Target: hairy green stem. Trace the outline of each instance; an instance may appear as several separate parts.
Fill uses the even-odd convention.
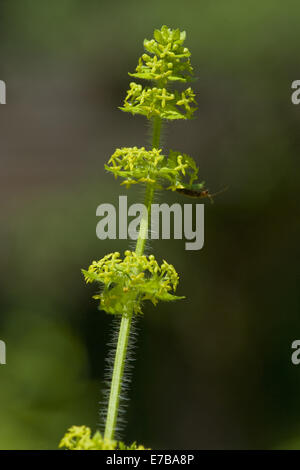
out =
[[[123,374],[125,365],[132,318],[132,313],[127,313],[122,316],[119,332],[113,370],[105,428],[104,438],[111,440],[113,439],[117,422]],[[152,203],[154,194],[155,186],[154,184],[148,184],[146,188],[145,200],[144,204],[147,209],[142,217],[135,251],[138,256],[143,255],[148,234],[148,229]],[[160,117],[153,118],[152,127],[152,148],[159,148],[162,121]]]
[[[108,408],[107,413],[105,431],[104,438],[111,440],[113,439],[117,421],[120,396],[123,375],[126,358],[131,323],[132,319],[132,315],[123,315],[121,321],[115,358],[111,386]]]

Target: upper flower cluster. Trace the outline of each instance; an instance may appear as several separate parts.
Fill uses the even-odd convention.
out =
[[[100,294],[93,297],[100,300],[100,308],[111,314],[134,314],[142,313],[141,308],[141,303],[145,300],[150,300],[155,306],[159,300],[166,301],[176,300],[182,298],[170,293],[171,290],[175,291],[178,283],[179,277],[173,265],[169,264],[165,261],[160,266],[155,259],[154,255],[147,256],[143,255],[138,255],[134,252],[127,250],[123,261],[120,257],[120,253],[117,252],[107,255],[99,261],[94,261],[87,270],[82,270],[87,283],[98,282],[104,287]]]
[[[136,68],[136,73],[128,74],[134,77],[143,79],[161,81],[178,81],[185,82],[191,79],[193,69],[190,62],[190,52],[187,48],[183,46],[186,36],[185,31],[180,32],[179,29],[172,30],[164,25],[160,30],[154,30],[154,38],[150,40],[144,39],[144,47],[147,52],[142,55]]]
[[[144,45],[146,52],[142,55],[136,68],[136,72],[128,75],[136,78],[149,80],[155,82],[155,87],[143,86],[134,82],[130,83],[130,88],[125,99],[124,104],[120,109],[126,112],[143,115],[150,119],[154,117],[158,117],[171,120],[180,119],[190,119],[197,108],[196,106],[195,95],[190,87],[185,90],[180,92],[176,90],[172,92],[168,90],[168,84],[175,81],[184,82],[191,80],[193,70],[190,61],[190,52],[183,44],[185,40],[186,34],[178,29],[172,30],[166,26],[162,26],[161,30],[155,30],[153,39],[144,41]]]

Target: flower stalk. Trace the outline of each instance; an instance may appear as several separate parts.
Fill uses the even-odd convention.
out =
[[[89,429],[84,427],[72,427],[62,441],[61,445],[68,448],[129,449],[125,444],[114,441],[115,432],[118,420],[122,383],[125,367],[131,328],[134,316],[142,314],[142,305],[147,299],[155,305],[160,301],[174,301],[185,297],[175,295],[179,277],[174,267],[164,260],[160,266],[152,254],[148,256],[144,254],[154,193],[156,189],[161,189],[174,191],[183,190],[187,191],[194,186],[198,178],[198,168],[193,158],[181,152],[169,151],[168,155],[163,155],[160,146],[160,139],[163,120],[182,120],[191,119],[196,109],[195,95],[190,87],[180,91],[171,89],[174,83],[183,84],[191,80],[193,71],[190,61],[190,51],[184,45],[186,34],[178,29],[173,30],[164,25],[160,30],[155,30],[153,39],[144,41],[145,52],[140,58],[135,72],[128,74],[132,77],[150,82],[150,86],[143,86],[132,81],[123,105],[120,109],[133,115],[142,115],[152,122],[152,147],[148,149],[134,147],[130,148],[124,147],[116,150],[104,167],[117,178],[124,178],[123,184],[129,189],[134,183],[145,186],[145,198],[144,205],[146,209],[141,217],[135,252],[125,251],[123,259],[118,252],[108,254],[99,261],[94,261],[83,273],[87,283],[95,282],[101,285],[101,293],[93,297],[100,301],[100,309],[110,314],[117,315],[121,317],[110,387],[104,437],[98,432],[92,437]],[[197,187],[204,188],[204,182],[197,181]],[[130,448],[135,449],[140,448],[134,443]]]

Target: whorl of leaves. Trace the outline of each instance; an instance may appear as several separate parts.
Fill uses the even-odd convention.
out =
[[[156,189],[169,189],[174,190],[182,188],[192,184],[198,178],[198,168],[193,158],[183,153],[177,152],[171,150],[167,156],[161,154],[162,150],[158,149],[147,150],[143,147],[139,148],[134,147],[130,148],[121,148],[116,150],[104,168],[109,171],[116,177],[121,177],[125,179],[121,184],[126,185],[127,189],[133,184],[152,184],[156,185]]]
[[[179,277],[173,265],[169,264],[165,261],[160,265],[156,261],[154,255],[147,256],[143,255],[140,256],[133,252],[126,250],[123,261],[118,252],[108,254],[99,261],[94,261],[87,270],[82,270],[87,283],[98,282],[102,288],[100,294],[94,296],[93,298],[100,300],[100,308],[108,313],[113,314],[129,315],[133,313],[137,314],[142,313],[141,307],[144,300],[149,300],[155,305],[160,301],[171,301],[183,298],[176,296],[171,292],[175,292],[178,283]]]

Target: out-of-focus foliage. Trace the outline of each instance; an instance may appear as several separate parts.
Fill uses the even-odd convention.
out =
[[[84,411],[83,404],[88,400],[92,400],[96,388],[88,378],[88,366],[86,354],[82,345],[68,326],[63,322],[53,318],[52,313],[46,305],[42,311],[34,315],[25,309],[16,312],[10,312],[12,320],[4,331],[4,337],[6,341],[8,350],[7,367],[1,367],[1,384],[0,392],[1,410],[0,443],[1,449],[54,448],[54,440],[55,436],[59,438],[59,430],[73,421],[74,414],[79,414],[90,422],[94,419],[88,409]]]

